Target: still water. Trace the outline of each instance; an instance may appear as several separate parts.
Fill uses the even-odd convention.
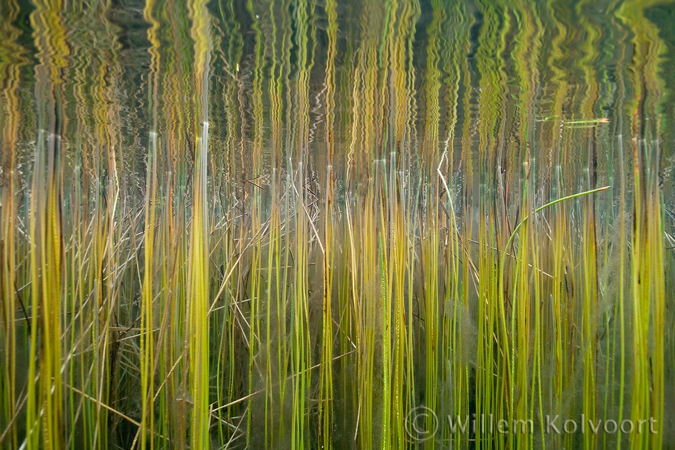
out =
[[[465,0],[188,0],[42,1],[0,0],[0,324],[0,448],[287,448],[291,449],[458,448],[664,448],[674,440],[675,362],[675,2],[655,0]],[[482,418],[464,430],[450,425],[466,418]]]

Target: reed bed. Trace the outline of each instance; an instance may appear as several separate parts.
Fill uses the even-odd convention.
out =
[[[675,439],[672,405],[675,398],[675,236],[672,81],[672,5],[641,1],[603,1],[608,18],[596,19],[588,2],[485,1],[444,3],[397,0],[359,2],[151,0],[132,4],[38,1],[31,5],[4,0],[0,41],[2,160],[0,176],[0,447],[13,449],[164,448],[413,449],[645,449],[668,448]]]

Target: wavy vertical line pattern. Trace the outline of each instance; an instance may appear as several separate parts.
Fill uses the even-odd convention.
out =
[[[124,448],[463,449],[662,448],[675,439],[673,432],[675,230],[674,75],[673,0],[550,0],[535,3],[518,0],[222,0],[111,2],[1,0],[0,15],[0,448]]]

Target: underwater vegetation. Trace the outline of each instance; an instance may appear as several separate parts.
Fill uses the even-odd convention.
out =
[[[647,449],[672,448],[675,438],[675,196],[675,2],[650,0],[366,0],[102,0],[0,0],[0,448],[17,449]]]

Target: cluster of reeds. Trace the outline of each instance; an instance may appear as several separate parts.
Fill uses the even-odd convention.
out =
[[[190,448],[389,449],[664,448],[675,436],[666,403],[675,396],[673,152],[673,118],[662,115],[668,75],[659,71],[666,45],[652,7],[644,2],[610,2],[607,30],[589,20],[584,1],[573,8],[549,0],[543,10],[526,1],[460,3],[398,1],[351,3],[300,1],[225,2],[148,0],[141,11],[109,4],[37,2],[31,12],[17,2],[4,1],[0,67],[2,82],[0,205],[0,448]],[[630,431],[590,432],[591,425],[609,422],[634,424]],[[564,70],[571,48],[579,48],[572,75]],[[451,427],[448,420],[476,419],[476,427]],[[587,430],[557,432],[568,418]],[[144,54],[140,68],[130,62],[140,51]],[[499,421],[506,421],[508,432],[497,432]],[[137,20],[142,29],[120,25]],[[574,36],[572,22],[585,31]]]

